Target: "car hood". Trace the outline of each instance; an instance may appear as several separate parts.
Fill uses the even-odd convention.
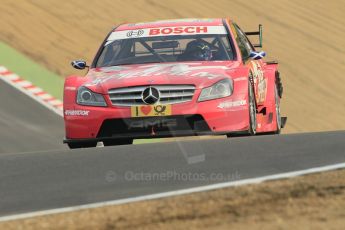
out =
[[[209,86],[222,79],[231,77],[233,70],[237,68],[239,64],[238,62],[220,61],[214,61],[210,62],[195,62],[187,63],[183,62],[179,63],[158,63],[152,64],[130,65],[115,66],[90,69],[86,77],[84,85],[95,92],[106,94],[109,89],[135,86],[150,85],[160,85],[183,84],[194,85],[198,88],[203,88]]]

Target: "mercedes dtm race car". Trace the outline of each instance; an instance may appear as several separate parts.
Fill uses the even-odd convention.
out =
[[[243,134],[254,135],[258,133],[279,133],[286,120],[280,113],[280,101],[283,89],[276,62],[266,62],[262,60],[266,53],[256,51],[254,47],[262,47],[262,27],[256,32],[243,32],[237,24],[227,19],[186,19],[121,25],[112,30],[105,39],[92,63],[89,67],[84,61],[75,61],[71,64],[77,69],[89,68],[86,77],[72,76],[66,78],[64,89],[64,115],[66,134],[65,142],[71,148],[94,147],[100,141],[106,146],[132,143],[133,139],[195,135],[225,134],[229,136]],[[259,44],[253,45],[247,37],[257,35]]]

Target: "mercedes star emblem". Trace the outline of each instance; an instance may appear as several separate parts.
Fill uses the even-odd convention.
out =
[[[159,92],[156,88],[152,87],[149,87],[145,89],[142,93],[142,99],[145,104],[154,104],[159,101]]]

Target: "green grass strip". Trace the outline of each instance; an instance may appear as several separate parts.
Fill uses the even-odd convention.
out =
[[[35,85],[41,88],[45,91],[49,93],[53,96],[59,99],[62,99],[63,91],[63,87],[64,79],[56,74],[39,65],[27,57],[4,43],[0,42],[0,65],[4,66],[22,78],[31,82]]]

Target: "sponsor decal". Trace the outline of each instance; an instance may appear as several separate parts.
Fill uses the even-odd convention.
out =
[[[225,109],[241,106],[243,106],[247,104],[246,100],[240,100],[236,101],[228,101],[222,102],[216,107],[218,108]]]
[[[189,34],[194,34],[207,33],[208,29],[208,27],[204,26],[203,27],[199,26],[188,26],[190,27],[185,27],[161,28],[156,28],[150,29],[149,34],[150,36],[155,35],[163,35],[176,34],[174,35],[180,34],[184,34],[182,33]]]
[[[145,105],[143,106],[132,106],[131,109],[131,113],[132,117],[138,117],[157,116],[167,116],[172,114],[171,109],[171,105]]]
[[[170,128],[175,127],[177,126],[177,122],[176,119],[172,119],[169,118],[165,119],[150,119],[134,121],[129,121],[128,124],[128,129],[141,128],[148,128],[152,127],[165,128]]]
[[[85,110],[65,110],[65,115],[68,116],[89,116],[89,112],[91,111]]]
[[[254,76],[260,80],[262,80],[264,78],[263,73],[263,71],[261,69],[260,65],[259,65],[254,61],[250,62],[252,63],[252,69]]]
[[[133,30],[128,32],[127,32],[126,36],[130,38],[133,37],[139,37],[143,35],[144,34],[144,30]]]
[[[258,102],[264,102],[266,97],[266,89],[267,83],[266,79],[262,79],[264,80],[259,81],[258,86]]]
[[[175,27],[168,27],[148,28],[136,30],[125,30],[115,31],[111,33],[106,42],[105,46],[111,43],[116,40],[128,39],[132,38],[141,37],[167,36],[181,35],[200,34],[228,34],[224,26],[177,26]]]
[[[254,76],[254,83],[258,85],[257,90],[256,100],[260,103],[264,102],[266,97],[267,87],[266,88],[267,84],[266,79],[264,79],[264,74],[261,68],[261,66],[254,61],[252,61],[252,69]]]

